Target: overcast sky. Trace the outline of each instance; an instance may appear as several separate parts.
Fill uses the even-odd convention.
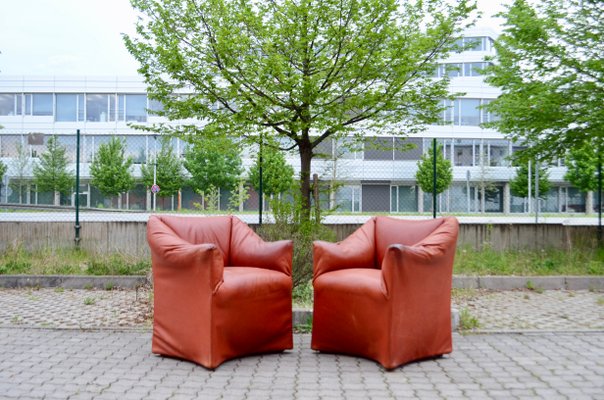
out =
[[[102,75],[106,76],[125,75],[136,75],[137,64],[125,48],[121,37],[122,33],[133,34],[137,17],[128,0],[2,0],[0,11],[0,75]],[[502,9],[500,2],[510,3],[510,0],[479,0],[479,7],[487,17]],[[496,24],[496,21],[490,20],[477,25]]]

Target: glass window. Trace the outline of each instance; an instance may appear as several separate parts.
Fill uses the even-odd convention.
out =
[[[361,159],[363,154],[363,147],[362,143],[359,143],[352,138],[349,137],[339,138],[336,144],[336,152],[335,157],[345,159]]]
[[[490,166],[509,166],[509,142],[502,140],[494,140],[489,142],[489,162]]]
[[[387,184],[366,184],[362,186],[362,204],[364,212],[388,212],[390,208],[390,186]]]
[[[53,94],[32,94],[32,115],[39,116],[51,116],[53,113]]]
[[[391,212],[417,212],[418,208],[417,195],[417,191],[415,186],[391,186]]]
[[[154,112],[160,112],[164,110],[163,104],[160,101],[156,100],[149,99],[149,111]]]
[[[0,115],[5,116],[15,115],[15,95],[13,94],[0,94]]]
[[[130,95],[126,95],[126,121],[147,122],[147,113],[146,109],[147,105],[147,95],[132,95],[128,94]]]
[[[464,45],[472,44],[471,45],[473,46],[466,50],[473,51],[484,51],[486,46],[486,40],[485,42],[486,37],[468,37],[464,38]]]
[[[339,187],[336,191],[335,198],[336,203],[338,212],[360,212],[360,187],[356,186],[348,185]]]
[[[457,77],[461,76],[462,72],[462,64],[456,63],[454,64],[447,64],[446,67],[447,75],[450,77]]]
[[[86,94],[86,120],[93,122],[106,122],[108,119],[108,94]]]
[[[31,112],[32,95],[30,94],[26,94],[25,97],[25,114],[27,115],[31,115],[32,111]]]
[[[479,72],[481,69],[486,67],[485,63],[464,63],[464,76],[479,76],[483,75]]]
[[[121,94],[122,95],[118,95],[118,121],[124,121],[125,119],[125,95]]]
[[[474,154],[474,144],[473,140],[456,140],[454,143],[454,166],[473,166]]]
[[[444,115],[444,121],[447,122],[451,122],[453,121],[454,109],[454,104],[456,105],[457,104],[457,100],[444,100],[444,108],[445,106]]]
[[[79,107],[83,104],[83,95],[71,94],[56,94],[56,102],[55,121],[78,121],[81,115]]]
[[[116,119],[116,96],[112,94],[110,95],[109,96],[109,121],[115,121]]]
[[[460,124],[465,125],[478,126],[480,122],[480,108],[479,110],[480,103],[480,99],[460,99]]]

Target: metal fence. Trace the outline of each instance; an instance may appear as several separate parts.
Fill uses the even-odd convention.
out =
[[[12,134],[2,132],[0,136],[0,159],[8,168],[0,185],[0,202],[3,208],[27,207],[33,209],[55,209],[64,212],[75,207],[77,192],[81,212],[107,212],[112,211],[147,212],[157,211],[257,213],[260,203],[258,194],[249,182],[248,173],[257,155],[257,148],[249,145],[241,150],[243,171],[241,184],[234,190],[217,189],[215,193],[204,195],[187,183],[174,195],[164,196],[161,190],[155,195],[142,181],[142,166],[153,164],[160,145],[157,136],[141,133],[117,136],[125,143],[125,157],[132,157],[131,173],[136,182],[131,189],[117,196],[106,195],[93,184],[90,167],[98,153],[99,146],[108,142],[115,134],[80,134],[79,190],[74,187],[60,193],[38,191],[34,177],[34,169],[48,149],[49,134]],[[353,214],[431,214],[433,210],[433,194],[421,190],[417,177],[420,159],[434,144],[432,138],[409,138],[380,137],[366,139],[364,143],[355,145],[349,140],[327,140],[314,150],[318,154],[313,161],[312,173],[317,176],[318,193],[317,197],[321,212],[342,215]],[[510,190],[510,182],[517,172],[510,163],[510,156],[520,148],[504,139],[459,139],[437,138],[438,152],[451,164],[452,178],[446,190],[436,196],[435,208],[438,214],[471,214],[493,213],[503,215],[526,215],[537,212],[571,214],[593,213],[598,210],[597,196],[579,191],[564,180],[565,168],[561,161],[547,166],[551,187],[547,193],[541,193],[539,199],[518,197]],[[77,140],[75,133],[56,135],[58,143],[65,151],[68,172],[76,174]],[[173,137],[169,142],[177,156],[182,158],[188,143]],[[299,174],[300,164],[296,154],[287,154],[287,160]],[[264,211],[270,212],[270,196],[264,196]],[[285,193],[283,199],[292,198]]]

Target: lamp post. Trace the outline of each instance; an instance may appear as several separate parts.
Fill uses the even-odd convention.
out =
[[[79,248],[80,242],[80,234],[79,211],[79,200],[80,178],[80,131],[81,130],[77,129],[76,134],[76,173],[75,196],[75,244],[76,248]]]
[[[466,172],[466,179],[467,199],[467,209],[468,215],[471,211],[471,206],[470,189],[470,185],[471,173],[469,169]]]
[[[263,202],[263,139],[262,132],[260,132],[259,153],[259,225],[262,226]]]
[[[154,189],[156,187],[157,166],[157,135],[153,135],[154,139],[154,167],[153,184]],[[153,208],[153,212],[157,211],[156,210],[156,191],[154,190],[152,192]]]

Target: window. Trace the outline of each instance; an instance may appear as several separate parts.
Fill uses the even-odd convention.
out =
[[[0,116],[9,116],[20,115],[22,111],[22,95],[18,94],[0,94]]]
[[[480,108],[479,110],[480,103],[480,99],[460,99],[460,125],[478,126],[480,122]]]
[[[415,161],[420,159],[423,152],[422,143],[423,143],[422,139],[416,138],[395,138],[395,143],[394,160],[411,160]]]
[[[93,122],[105,122],[109,120],[108,116],[109,112],[109,95],[105,94],[86,94],[86,120]]]
[[[486,37],[465,37],[464,40],[464,46],[470,45],[473,46],[467,49],[469,51],[485,51],[486,49]]]
[[[56,94],[55,115],[55,121],[84,121],[84,94]]]
[[[479,71],[487,66],[487,63],[482,63],[478,62],[480,63],[464,63],[464,76],[468,77],[471,76],[480,76],[482,75]]]
[[[463,68],[463,64],[459,63],[454,63],[456,64],[446,64],[446,72],[448,77],[457,77],[462,76]]]
[[[149,99],[149,104],[148,109],[153,113],[158,112],[162,112],[164,109],[163,105],[160,101],[156,100]]]
[[[335,196],[337,207],[338,212],[360,212],[360,186],[348,185],[350,186],[342,186],[337,189]]]
[[[417,195],[417,191],[415,186],[391,186],[391,212],[417,212],[418,208]]]
[[[130,121],[145,122],[147,121],[147,95],[139,95],[127,94],[126,97],[126,105],[125,109],[126,121]]]
[[[53,113],[53,94],[31,94],[32,101],[32,105],[31,109],[32,111],[32,115],[37,116],[51,116]]]

